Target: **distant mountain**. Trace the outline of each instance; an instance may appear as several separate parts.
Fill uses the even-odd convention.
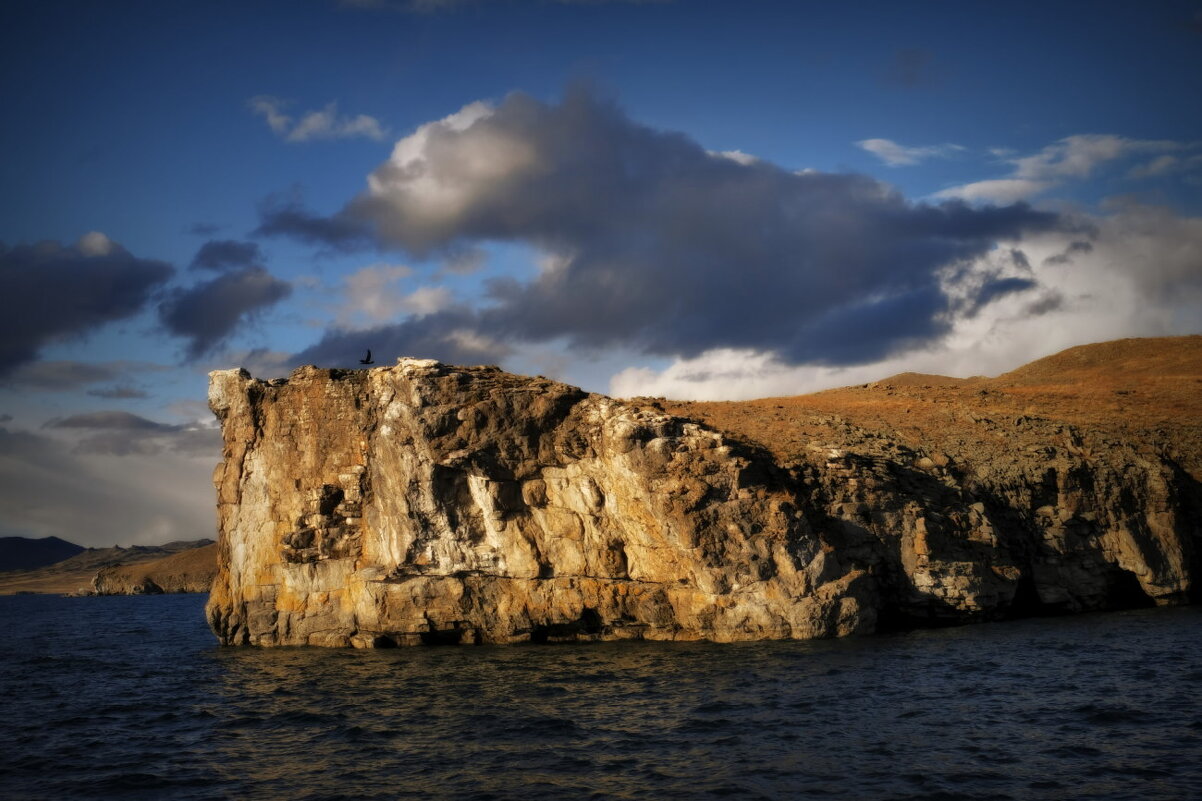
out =
[[[16,536],[0,538],[0,572],[16,570],[29,570],[53,564],[77,555],[86,550],[84,547],[53,536],[36,539]]]

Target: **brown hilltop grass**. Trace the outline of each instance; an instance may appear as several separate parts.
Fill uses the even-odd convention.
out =
[[[839,440],[834,430],[848,424],[897,440],[922,452],[1006,447],[1025,443],[1015,430],[1025,418],[1064,423],[1103,437],[1127,440],[1138,446],[1167,454],[1196,476],[1202,475],[1202,336],[1127,339],[1071,348],[994,378],[975,377],[966,379],[906,373],[873,383],[796,396],[733,402],[659,401],[667,412],[696,419],[732,435],[764,447],[786,462],[800,458],[809,447]]]

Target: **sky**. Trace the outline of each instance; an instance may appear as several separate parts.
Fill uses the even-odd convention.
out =
[[[1202,333],[1202,2],[718,2],[711,0],[290,0],[286,2],[8,0],[0,24],[0,79],[6,119],[0,133],[0,289],[0,536],[56,536],[88,546],[146,544],[214,536],[213,470],[221,439],[205,402],[208,371],[243,366],[260,378],[284,377],[298,365],[355,367],[368,348],[381,366],[407,355],[543,375],[616,396],[730,399],[786,395],[879,379],[903,371],[992,376],[1070,346],[1125,337]]]

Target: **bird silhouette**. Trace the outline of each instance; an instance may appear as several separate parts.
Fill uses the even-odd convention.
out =
[[[359,361],[360,364],[366,365],[375,364],[372,360],[371,350],[368,348],[365,358]]]

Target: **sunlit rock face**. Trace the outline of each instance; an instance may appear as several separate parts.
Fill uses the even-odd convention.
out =
[[[219,573],[208,606],[209,621],[223,644],[379,646],[441,642],[502,643],[567,639],[709,639],[722,641],[833,636],[874,630],[874,581],[863,571],[842,563],[800,510],[788,476],[769,459],[693,422],[547,380],[514,376],[489,367],[462,368],[404,358],[395,367],[353,371],[300,368],[286,380],[262,382],[237,369],[211,375],[210,405],[223,423],[225,458],[215,473],[220,529]]]
[[[941,448],[915,449],[882,429],[868,430],[835,417],[785,418],[781,424],[812,438],[789,455],[663,411],[659,402],[621,402],[549,380],[511,375],[490,367],[457,367],[404,358],[393,367],[354,371],[300,368],[289,379],[263,382],[239,370],[212,373],[209,403],[223,423],[225,457],[215,474],[219,519],[219,567],[208,607],[209,621],[223,644],[381,647],[427,643],[504,643],[574,639],[745,640],[839,636],[887,627],[971,622],[1016,616],[1186,602],[1199,564],[1199,484],[1172,460],[1111,436],[1032,416],[999,422],[954,409],[977,433],[938,431]],[[755,411],[731,406],[729,428]]]

